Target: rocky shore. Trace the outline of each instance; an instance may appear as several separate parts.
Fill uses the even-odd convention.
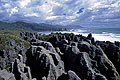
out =
[[[27,50],[24,45],[24,41],[20,41],[20,44],[18,45],[15,40],[10,40],[9,44],[10,48],[9,50],[5,49],[0,49],[0,80],[120,80],[120,53],[120,42],[114,42],[114,43],[107,41],[95,41],[91,33],[90,35],[89,33],[87,37],[81,35],[67,34],[57,33],[48,38],[47,41],[44,41],[39,38],[40,35],[35,33],[22,32],[20,34],[24,40],[30,43],[30,46]]]

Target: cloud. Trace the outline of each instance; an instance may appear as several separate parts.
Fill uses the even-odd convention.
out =
[[[18,11],[17,7],[15,7],[11,9],[10,16],[17,12],[18,12]]]
[[[117,24],[119,27],[120,23],[120,15],[119,17],[120,11],[120,0],[75,0],[77,1],[73,0],[0,0],[0,21],[6,21],[10,22],[21,21],[39,23],[45,23],[54,24],[67,25],[71,24],[72,25],[76,24],[79,25],[89,25],[96,26],[112,24]]]
[[[88,8],[78,16],[72,24],[79,24],[85,26],[92,26],[96,27],[98,26],[100,27],[101,25],[105,27],[120,27],[120,14],[119,16],[120,12],[120,0],[118,1],[102,1],[97,3],[99,4],[96,4]]]
[[[31,13],[33,14],[29,14],[23,15],[27,17],[33,16],[38,17],[39,17],[39,15],[35,13]]]
[[[32,0],[20,0],[18,1],[20,8],[23,8],[27,6],[31,1]]]

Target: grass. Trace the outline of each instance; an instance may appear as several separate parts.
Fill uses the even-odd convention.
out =
[[[7,49],[7,50],[11,49],[9,44],[10,42],[10,40],[15,40],[15,43],[18,45],[20,45],[20,40],[24,41],[24,44],[25,48],[28,48],[30,44],[29,43],[29,42],[23,40],[22,38],[15,35],[7,34],[0,34],[0,49]]]
[[[40,31],[48,31],[52,30],[55,31],[60,29],[49,25],[35,24],[30,23],[18,22],[12,23],[0,22],[0,49],[5,49],[6,45],[8,47],[10,40],[15,40],[15,42],[19,45],[20,44],[20,40],[24,40],[23,37],[20,36],[20,32],[32,32],[32,33]],[[38,39],[45,41],[49,41],[47,40],[52,37],[54,34],[53,33],[49,35],[39,35]],[[30,45],[29,42],[25,41],[24,42],[25,48],[26,48]]]
[[[52,33],[48,35],[42,34],[44,35],[40,35],[39,34],[38,39],[43,41],[47,41],[52,37],[54,37],[52,36],[56,34],[54,33]]]
[[[12,29],[14,30],[6,29],[0,29],[0,34],[8,34],[18,36],[20,37],[20,32],[29,32],[31,31],[20,29],[15,29],[17,30]]]
[[[1,76],[0,75],[0,80],[3,80]]]

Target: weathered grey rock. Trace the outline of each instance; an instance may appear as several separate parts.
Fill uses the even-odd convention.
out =
[[[68,70],[72,70],[83,80],[85,79],[90,80],[95,80],[95,75],[94,74],[95,72],[92,68],[92,64],[91,63],[92,61],[89,56],[88,53],[83,52],[85,53],[81,53],[79,52],[75,53],[70,50],[69,51],[70,47],[67,52],[65,54],[65,59],[64,60],[66,69]]]
[[[68,74],[70,79],[68,80],[74,80],[72,79],[81,80],[76,74],[76,73],[70,70],[69,69]]]
[[[88,52],[92,51],[92,47],[91,46],[88,42],[84,41],[78,43],[78,47],[81,52],[85,52],[90,53]]]
[[[0,68],[1,70],[6,68],[6,67],[9,62],[9,60],[7,56],[8,56],[5,50],[1,51],[0,52]]]
[[[113,64],[108,58],[101,48],[98,46],[98,48],[96,50],[96,54],[97,54],[95,58],[95,59],[97,62],[98,67],[96,68],[104,75],[105,75],[108,80],[119,80],[120,78],[120,76],[116,70],[115,66]]]
[[[120,42],[116,41],[115,40],[115,45],[119,47],[120,47]]]
[[[116,68],[118,72],[119,74],[120,72],[120,68],[119,70],[120,64],[119,66],[120,62],[120,49],[119,44],[116,43],[118,42],[112,43],[107,41],[107,42],[98,41],[97,40],[96,45],[99,45],[105,53],[107,56],[112,62]]]
[[[47,42],[43,41],[37,39],[38,35],[27,32],[22,32],[24,33],[19,34],[24,37],[28,42],[29,40],[31,44],[31,48],[29,48],[25,54],[23,43],[24,42],[20,41],[20,46],[16,45],[14,40],[10,40],[10,50],[6,51],[9,47],[7,45],[4,51],[0,51],[0,58],[1,56],[0,63],[0,69],[2,70],[2,74],[0,70],[0,75],[2,79],[8,80],[14,80],[14,79],[19,80],[68,80],[116,80],[120,80],[119,71],[120,73],[119,66],[120,68],[119,62],[120,64],[120,43],[118,42],[113,43],[108,41],[98,42],[100,41],[95,41],[91,34],[90,34],[86,37],[85,37],[81,35],[68,34],[64,34],[58,33],[52,37],[49,41],[51,42]],[[12,73],[7,72],[4,70],[5,68]],[[9,67],[10,62],[11,63],[11,67],[9,69]],[[8,77],[3,76],[3,72],[5,76],[6,74],[7,76]],[[14,78],[12,79],[10,77]]]
[[[92,34],[90,32],[87,37],[87,39],[92,40]]]
[[[23,59],[21,55],[19,55],[19,59],[15,59],[15,63],[14,61],[11,66],[11,71],[15,76],[16,80],[29,80],[27,79],[32,80],[31,72],[29,67],[27,67],[24,63],[23,65],[23,60],[21,59]]]
[[[10,46],[15,46],[15,41],[14,40],[10,40]]]
[[[0,80],[16,80],[13,73],[9,73],[8,71],[4,69],[5,70],[1,70],[0,73]]]
[[[67,72],[69,73],[64,73],[56,80],[81,80],[76,74],[75,72],[70,70],[70,71]]]
[[[70,45],[73,46],[77,46],[77,43],[75,42],[70,42]]]
[[[56,53],[56,50],[55,49],[50,42],[40,41],[42,40],[37,40],[36,42],[32,42],[32,45],[38,46],[42,46],[46,49],[54,53]]]
[[[111,61],[110,61],[100,47],[96,45],[95,41],[94,40],[94,39],[90,33],[87,38],[85,37],[80,36],[77,38],[81,39],[77,42],[77,46],[76,44],[72,44],[71,46],[71,42],[74,42],[76,35],[69,35],[70,36],[71,40],[69,41],[68,38],[70,37],[66,37],[67,36],[69,36],[65,34],[66,40],[67,39],[69,42],[66,44],[62,44],[56,45],[57,44],[58,44],[58,42],[56,41],[52,44],[57,46],[55,47],[59,47],[59,48],[62,53],[64,53],[62,57],[61,55],[63,61],[64,61],[65,66],[65,70],[68,71],[68,70],[72,70],[83,80],[85,79],[90,80],[95,80],[100,78],[102,80],[107,80],[105,79],[112,80],[118,80],[120,79],[119,76],[118,72],[117,72],[115,67]],[[108,44],[112,44],[110,42],[106,42],[106,45]],[[105,46],[105,49],[102,49],[105,50],[106,48],[107,46]],[[61,39],[59,39],[59,41],[60,43]],[[113,50],[114,50],[114,48],[110,48]],[[60,35],[64,35],[64,34],[60,34]],[[59,36],[58,34],[58,38],[60,38]],[[55,43],[56,43],[56,44],[54,44]]]
[[[96,73],[95,76],[95,80],[107,80],[106,77],[98,73]]]
[[[60,47],[56,47],[55,49],[56,51],[60,56],[64,54],[64,53],[61,52],[59,48]]]
[[[29,67],[30,66],[32,76],[37,79],[40,80],[44,77],[46,77],[46,80],[55,80],[61,75],[62,75],[63,72],[64,74],[64,64],[61,60],[60,56],[56,53],[50,52],[52,51],[47,50],[41,46],[31,46],[31,48],[27,51],[26,56],[27,54],[27,59],[26,63]]]

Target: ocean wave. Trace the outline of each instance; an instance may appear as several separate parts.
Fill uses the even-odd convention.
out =
[[[102,32],[102,34],[98,33],[100,34],[96,33],[92,33],[93,37],[96,39],[94,40],[105,41],[109,41],[113,42],[116,41],[120,41],[120,34],[112,33],[106,32]],[[88,33],[86,29],[85,31],[83,30],[72,30],[72,33],[77,34],[83,34],[81,35],[86,36],[90,33],[89,32]],[[87,33],[84,33],[85,32]]]
[[[120,41],[120,34],[112,33],[107,32],[103,32],[101,33],[92,33],[92,34],[95,39],[95,40],[104,41],[109,41],[113,42],[116,41]],[[87,36],[90,32],[89,32],[86,30],[76,29],[72,29],[68,31],[55,31],[54,33],[58,32],[65,33],[73,33],[77,35],[82,34],[83,36]],[[47,33],[43,33],[46,34],[50,34],[52,32],[45,32]]]
[[[71,29],[70,31],[72,32],[83,33],[83,32],[87,32],[87,30],[77,29]]]
[[[93,36],[96,40],[103,41],[109,41],[113,42],[116,41],[120,41],[120,34],[111,33],[105,32],[101,33],[103,34],[93,34]]]

